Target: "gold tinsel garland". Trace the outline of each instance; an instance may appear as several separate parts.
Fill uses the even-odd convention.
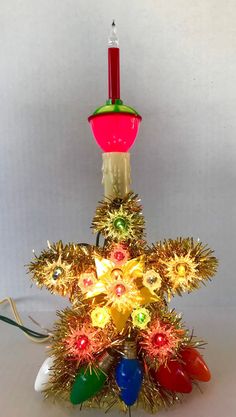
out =
[[[82,405],[101,407],[108,409],[115,405],[124,410],[128,409],[122,398],[122,392],[114,375],[117,365],[124,355],[133,355],[143,367],[143,381],[138,397],[137,405],[153,412],[164,406],[170,406],[182,396],[170,386],[165,386],[161,373],[170,372],[171,367],[183,364],[185,352],[196,355],[194,348],[200,346],[183,324],[181,317],[174,311],[168,309],[168,301],[171,296],[193,291],[215,274],[217,266],[217,261],[211,250],[201,243],[190,238],[181,238],[165,240],[149,247],[144,240],[144,220],[137,195],[130,193],[123,199],[100,202],[91,225],[94,231],[104,236],[104,246],[71,243],[64,245],[61,241],[49,245],[47,249],[33,259],[28,268],[32,278],[39,287],[45,287],[52,293],[67,296],[73,305],[58,314],[58,320],[55,325],[50,348],[50,352],[53,362],[48,383],[44,390],[45,396],[69,401],[81,369],[91,374],[100,372],[100,362],[108,353],[113,364],[105,372],[107,377],[103,387]],[[131,343],[132,348],[127,350],[127,343]]]
[[[145,222],[142,213],[142,208],[139,202],[138,196],[130,191],[124,199],[120,199],[118,198],[112,201],[102,201],[97,208],[94,218],[92,222],[92,227],[95,233],[101,232],[105,238],[114,242],[129,241],[136,242],[143,238]]]

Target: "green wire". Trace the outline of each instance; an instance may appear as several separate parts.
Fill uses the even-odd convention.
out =
[[[30,336],[32,336],[40,339],[48,337],[48,335],[45,335],[33,330],[26,328],[26,327],[19,324],[15,321],[5,316],[1,315],[0,316],[0,320],[6,323],[14,326],[17,327]]]
[[[97,234],[96,239],[96,246],[99,247],[99,242],[101,233],[100,230]]]

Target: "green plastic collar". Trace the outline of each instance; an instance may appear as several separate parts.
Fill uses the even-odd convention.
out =
[[[96,115],[106,113],[124,113],[133,114],[137,116],[141,117],[136,110],[131,107],[127,106],[128,105],[123,104],[122,100],[118,99],[115,100],[115,103],[112,103],[112,100],[110,99],[106,101],[106,104],[96,109],[93,115]]]

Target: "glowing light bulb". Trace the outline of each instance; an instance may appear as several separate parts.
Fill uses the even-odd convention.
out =
[[[133,311],[131,315],[133,323],[134,326],[139,328],[141,329],[145,329],[150,321],[151,319],[149,311],[144,306]]]
[[[122,217],[117,217],[114,221],[114,226],[118,231],[122,233],[123,232],[127,230],[128,224],[126,220]]]
[[[142,119],[135,109],[123,104],[122,100],[120,98],[120,52],[116,26],[113,20],[111,31],[108,40],[108,99],[105,105],[98,108],[88,119],[95,139],[104,152],[128,152],[135,140],[138,133],[140,123]]]
[[[62,267],[56,267],[53,272],[52,278],[55,280],[56,280],[61,277],[64,273],[64,271]]]
[[[117,284],[115,287],[115,292],[117,296],[117,297],[121,297],[126,291],[126,287],[122,284]]]
[[[113,20],[110,34],[108,40],[108,47],[116,48],[119,47],[119,40],[117,34],[117,28],[114,20]]]
[[[143,283],[152,293],[152,291],[160,289],[161,285],[161,281],[162,281],[160,276],[156,271],[151,269],[152,270],[147,270],[143,277]]]
[[[93,280],[90,278],[85,278],[83,281],[84,287],[87,287],[93,284]]]
[[[155,284],[157,281],[157,277],[153,276],[150,276],[147,280],[147,282],[151,285]]]
[[[91,313],[91,317],[93,326],[101,328],[103,328],[109,323],[110,319],[110,315],[107,308],[105,307],[96,307]]]
[[[94,272],[86,272],[81,274],[80,275],[78,281],[78,285],[83,293],[87,293],[91,288],[93,286],[94,286],[97,280]]]
[[[139,314],[138,312],[137,319],[140,323],[144,323],[146,319],[146,315],[144,313],[140,312]]]
[[[181,277],[185,277],[186,272],[186,268],[184,264],[178,264],[176,268],[179,276]]]
[[[130,255],[128,250],[126,246],[122,244],[115,244],[111,250],[109,258],[114,262],[117,266],[122,265],[129,259]]]
[[[152,343],[154,346],[159,348],[167,344],[168,340],[165,334],[161,333],[157,333],[153,336],[152,341]]]
[[[115,268],[111,273],[112,278],[116,280],[118,279],[122,279],[123,275],[123,273],[121,269],[117,268]]]
[[[125,258],[125,254],[123,253],[124,252],[118,251],[114,253],[114,258],[119,262],[121,261]]]
[[[124,109],[124,114],[122,111],[118,112],[113,112],[109,113],[109,105],[107,105],[107,113],[95,114],[89,117],[90,126],[91,126],[93,134],[98,144],[104,152],[127,152],[132,146],[135,140],[138,133],[139,127],[141,121],[141,117],[137,114],[133,114],[125,113],[126,107],[121,105]]]
[[[85,350],[88,346],[90,343],[88,337],[85,335],[81,335],[83,336],[78,337],[76,341],[76,347],[80,350]]]

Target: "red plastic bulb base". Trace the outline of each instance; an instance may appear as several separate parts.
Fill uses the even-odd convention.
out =
[[[130,149],[134,142],[138,133],[139,127],[142,118],[138,115],[119,112],[114,112],[112,113],[96,114],[89,117],[89,122],[94,136],[98,144],[104,152],[126,152]]]

